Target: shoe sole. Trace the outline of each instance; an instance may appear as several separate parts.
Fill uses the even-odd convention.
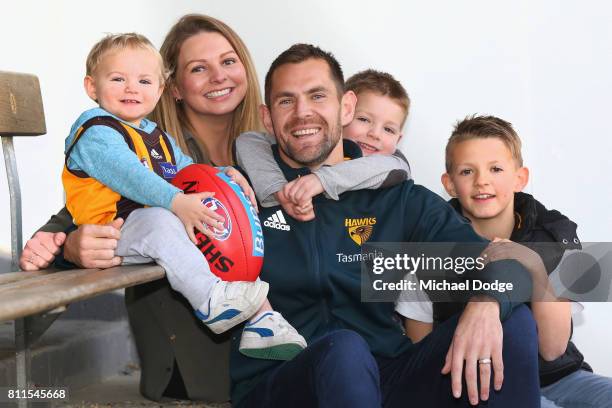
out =
[[[206,324],[207,327],[216,334],[220,334],[225,332],[235,326],[247,320],[253,316],[259,309],[262,305],[266,298],[269,290],[269,286],[266,282],[266,285],[262,285],[263,289],[259,291],[256,298],[254,300],[253,306],[242,311],[241,313],[230,319],[219,321],[212,324]]]
[[[302,346],[295,344],[283,344],[264,348],[259,348],[239,349],[240,353],[248,357],[260,359],[275,360],[280,360],[285,361],[293,359],[296,356],[304,349]]]

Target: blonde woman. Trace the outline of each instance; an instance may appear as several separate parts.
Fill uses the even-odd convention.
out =
[[[234,141],[241,132],[264,129],[259,120],[260,90],[254,66],[246,46],[237,34],[223,22],[208,16],[193,14],[184,16],[170,29],[160,50],[167,68],[171,74],[161,99],[151,118],[163,129],[175,137],[180,147],[198,163],[207,163],[222,166],[234,164],[233,151]],[[229,372],[228,368],[229,336],[215,336],[198,321],[185,298],[170,288],[166,279],[126,289],[126,303],[130,322],[136,343],[142,369],[140,389],[143,395],[154,400],[164,397],[211,401],[224,401],[229,399]],[[43,269],[55,260],[57,265],[104,268],[118,265],[121,261],[113,252],[120,234],[121,219],[105,226],[87,225],[71,228],[72,217],[64,208],[29,240],[20,261],[23,270]]]
[[[153,115],[153,120],[176,138],[181,148],[193,154],[193,160],[202,163],[210,162],[216,165],[233,165],[232,149],[234,141],[241,133],[252,130],[264,130],[259,118],[258,109],[262,102],[256,72],[247,48],[238,35],[224,23],[211,17],[193,14],[182,17],[172,28],[166,37],[160,51],[168,69],[171,73],[168,85]]]

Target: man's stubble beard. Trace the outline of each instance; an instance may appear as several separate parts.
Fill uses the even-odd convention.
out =
[[[341,113],[339,112],[335,125],[331,127],[327,127],[328,131],[317,147],[315,154],[311,154],[306,157],[302,154],[293,150],[292,146],[288,143],[283,142],[278,144],[279,149],[288,157],[302,166],[309,167],[317,166],[324,162],[329,156],[340,140],[342,132],[341,119]],[[289,138],[293,137],[288,131]],[[278,132],[276,128],[274,132]],[[278,137],[276,141],[280,140]]]

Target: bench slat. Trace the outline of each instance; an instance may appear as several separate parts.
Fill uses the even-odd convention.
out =
[[[95,269],[83,270],[73,270],[44,274],[0,285],[0,321],[12,320],[29,315],[49,311],[61,306],[114,290],[152,281],[165,277],[165,272],[160,266],[152,264],[150,265],[124,266],[100,270]]]
[[[6,284],[31,278],[51,273],[50,271],[31,271],[25,272],[18,272],[0,273],[0,286]]]

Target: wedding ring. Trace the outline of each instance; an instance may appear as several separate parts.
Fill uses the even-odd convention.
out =
[[[478,363],[481,364],[491,364],[492,360],[489,358],[481,358],[483,359],[478,359]]]

